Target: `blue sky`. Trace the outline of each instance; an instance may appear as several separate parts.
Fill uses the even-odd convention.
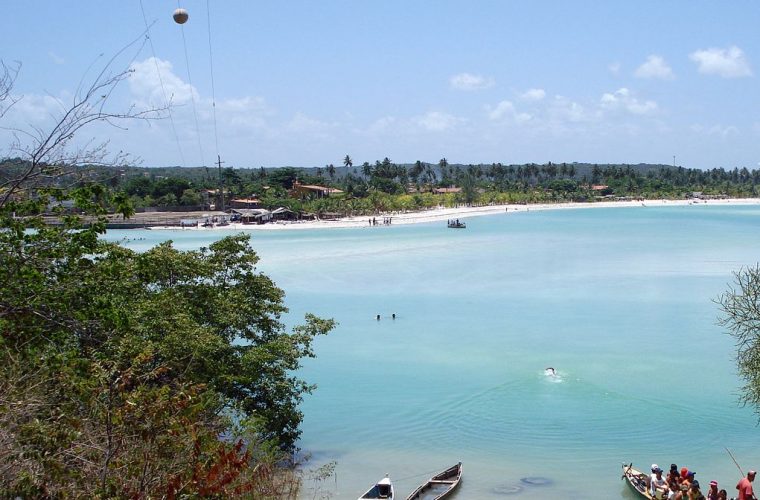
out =
[[[209,1],[219,150],[228,167],[339,165],[347,153],[358,163],[389,157],[396,162],[437,161],[444,156],[452,163],[590,162],[595,163],[672,163],[690,167],[758,167],[760,160],[760,2],[653,1],[375,1]],[[79,140],[109,140],[112,151],[125,150],[141,158],[144,166],[209,164],[217,158],[213,125],[207,1],[179,0],[191,15],[184,27],[192,85],[189,79],[180,26],[171,20],[177,1],[143,0],[156,59],[148,45],[117,58],[114,68],[134,70],[108,104],[114,109],[164,104],[164,90],[172,97],[176,140],[169,120],[127,124],[127,131],[96,124],[80,134]],[[13,93],[22,99],[2,118],[2,127],[45,126],[94,70],[145,29],[139,0],[10,1],[3,6],[4,27],[0,34],[0,59],[23,64]],[[0,155],[8,157],[9,134],[0,131]],[[191,102],[195,100],[199,124],[196,128]]]

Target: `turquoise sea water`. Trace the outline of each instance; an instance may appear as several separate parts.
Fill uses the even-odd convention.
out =
[[[465,478],[456,499],[518,498],[610,499],[635,497],[620,480],[620,462],[632,462],[646,470],[653,461],[666,469],[673,463],[693,469],[704,486],[713,478],[732,495],[739,474],[723,446],[729,447],[745,469],[760,467],[759,429],[751,409],[738,407],[732,340],[715,324],[719,312],[713,301],[732,279],[731,272],[760,260],[760,207],[691,207],[586,209],[505,214],[467,219],[467,230],[448,230],[443,223],[394,227],[253,233],[253,245],[262,257],[260,267],[286,291],[291,324],[308,312],[339,320],[336,330],[316,342],[317,358],[306,362],[301,375],[319,388],[303,402],[302,449],[313,454],[313,466],[336,459],[338,476],[321,487],[338,499],[355,499],[388,472],[402,499],[430,474],[462,460]],[[107,239],[132,239],[126,244],[139,250],[171,238],[179,248],[197,248],[229,233],[194,231],[111,231]],[[525,477],[546,478],[543,485],[526,484]],[[556,380],[543,374],[548,365],[558,369]],[[306,484],[304,498],[316,497]]]

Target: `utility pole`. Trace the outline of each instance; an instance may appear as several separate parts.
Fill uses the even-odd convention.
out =
[[[221,211],[225,211],[224,196],[224,185],[222,173],[222,162],[219,155],[217,155],[218,159],[217,163],[218,167],[219,175],[219,182],[220,200]]]
[[[677,156],[673,155],[673,166],[675,169],[676,165],[676,157]]]

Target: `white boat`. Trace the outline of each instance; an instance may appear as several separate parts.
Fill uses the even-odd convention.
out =
[[[387,474],[386,477],[379,481],[362,496],[358,500],[367,499],[381,499],[394,500],[394,491],[393,486]]]

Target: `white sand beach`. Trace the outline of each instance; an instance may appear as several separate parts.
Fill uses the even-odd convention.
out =
[[[452,208],[441,207],[433,209],[412,212],[379,214],[374,216],[377,223],[374,227],[369,222],[373,216],[346,217],[334,220],[324,220],[289,222],[280,222],[257,225],[234,223],[225,226],[184,228],[164,226],[153,226],[154,230],[192,231],[225,230],[249,230],[254,231],[295,230],[329,228],[350,228],[365,227],[369,229],[375,229],[388,226],[384,224],[384,219],[390,218],[391,225],[413,224],[446,221],[450,219],[466,220],[472,217],[501,214],[506,215],[533,211],[579,209],[614,208],[644,209],[653,207],[709,205],[760,205],[760,198],[741,198],[739,199],[704,200],[664,200],[624,201],[550,203],[522,205],[517,204],[479,206],[464,206]]]

